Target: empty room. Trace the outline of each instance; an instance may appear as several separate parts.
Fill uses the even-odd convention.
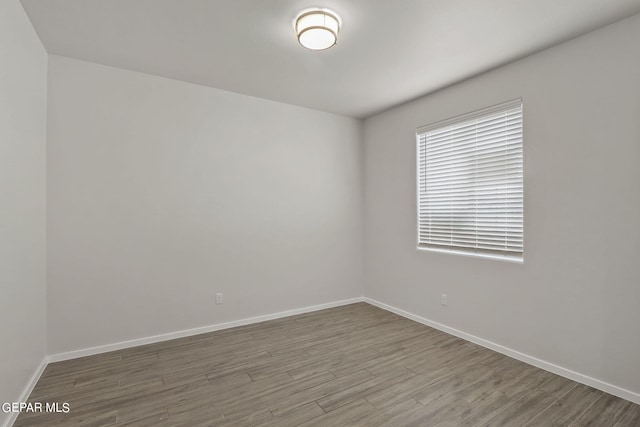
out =
[[[343,427],[559,426],[640,427],[640,0],[0,0],[0,426]]]

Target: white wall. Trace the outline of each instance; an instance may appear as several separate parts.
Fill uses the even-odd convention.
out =
[[[640,14],[628,19],[368,119],[365,124],[366,295],[393,306],[640,394],[640,57],[637,44],[640,39]],[[415,128],[424,125],[518,97],[523,97],[525,126],[525,263],[519,264],[416,250],[415,177]],[[448,293],[449,307],[439,306],[440,293]]]
[[[52,354],[209,325],[360,296],[363,284],[361,122],[353,119],[166,79],[51,55],[49,67],[48,233],[48,351]],[[215,306],[215,292],[224,292],[224,304]]]
[[[18,0],[1,0],[0,5],[0,297],[0,336],[2,340],[0,347],[0,402],[17,401],[45,356],[45,291],[45,193],[47,56]],[[8,416],[0,411],[0,426],[8,420]]]

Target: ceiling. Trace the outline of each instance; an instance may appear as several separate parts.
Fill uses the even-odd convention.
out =
[[[46,49],[50,53],[171,78],[330,112],[363,118],[579,35],[640,12],[640,0],[171,0],[21,0]],[[343,24],[337,45],[327,51],[311,52],[298,45],[293,29],[293,21],[298,11],[312,6],[330,7],[341,15]]]

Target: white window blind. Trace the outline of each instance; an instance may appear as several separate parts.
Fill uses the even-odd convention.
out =
[[[522,100],[517,100],[417,129],[417,198],[418,220],[418,247],[522,260],[523,250],[523,133]]]

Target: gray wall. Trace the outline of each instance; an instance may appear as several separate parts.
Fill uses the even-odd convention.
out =
[[[366,295],[387,304],[555,364],[638,393],[640,389],[640,222],[640,57],[637,43],[640,38],[640,16],[633,17],[368,119],[365,124]],[[524,100],[525,234],[524,264],[519,264],[416,250],[415,175],[415,128],[518,97]],[[449,306],[439,304],[440,293],[448,294]]]
[[[47,55],[18,0],[0,1],[0,293],[0,336],[2,340],[0,347],[0,402],[17,402],[45,356],[45,221],[46,98]],[[10,418],[0,410],[0,426]]]
[[[231,321],[360,296],[363,292],[361,122],[353,119],[152,76],[51,55],[49,71],[48,196],[48,351],[52,354]],[[215,292],[224,292],[225,303],[215,306]]]

